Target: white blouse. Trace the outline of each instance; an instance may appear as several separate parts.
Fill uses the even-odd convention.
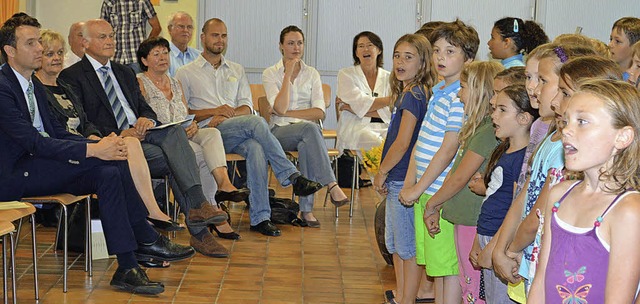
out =
[[[290,98],[288,110],[301,110],[313,108],[318,108],[325,112],[325,106],[320,75],[315,68],[308,66],[301,61],[301,69],[298,75],[290,86]],[[279,62],[265,70],[262,75],[262,81],[268,101],[273,108],[275,99],[281,89],[284,76],[284,68],[282,58]],[[272,114],[270,121],[271,126],[275,125],[282,126],[303,121],[303,119],[279,116],[276,114]]]
[[[375,88],[371,90],[360,65],[353,66],[341,69],[338,74],[337,95],[344,103],[349,104],[355,114],[348,111],[341,111],[337,132],[338,137],[336,147],[340,151],[347,149],[363,149],[367,150],[380,144],[386,135],[387,128],[391,118],[389,107],[384,107],[377,110],[377,112],[384,123],[371,123],[371,117],[364,117],[374,102],[375,98],[389,96],[391,93],[389,81],[390,73],[382,68],[378,68],[377,78],[375,84]]]

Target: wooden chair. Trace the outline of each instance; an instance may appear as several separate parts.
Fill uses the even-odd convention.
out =
[[[22,219],[25,217],[29,216],[31,223],[32,245],[34,284],[35,299],[38,300],[39,296],[37,264],[37,251],[35,231],[36,222],[35,219],[35,208],[32,204],[25,203],[25,208],[17,208],[4,210],[0,210],[0,222],[10,222],[19,221],[18,227],[21,227]],[[16,303],[17,293],[16,295],[15,260],[14,256],[17,243],[14,245],[14,239],[13,232],[9,232],[10,240],[11,263],[13,288],[13,303]],[[3,241],[2,245],[3,251],[3,266],[6,271],[6,232],[3,237]],[[5,303],[7,303],[7,272],[3,270],[4,288]],[[2,231],[6,231],[9,227],[5,224]],[[17,229],[17,235],[19,236],[20,229]]]
[[[56,204],[60,205],[62,211],[61,214],[62,216],[58,223],[58,233],[62,226],[63,236],[63,292],[67,293],[68,261],[68,217],[67,206],[82,201],[86,202],[85,248],[85,272],[88,272],[90,277],[92,276],[92,245],[91,218],[90,205],[91,199],[90,195],[85,195],[77,196],[65,193],[56,195],[33,197],[23,198],[22,201],[34,204]],[[54,248],[57,248],[57,232],[56,234],[56,240],[54,244]]]
[[[9,235],[11,244],[10,245],[11,269],[15,269],[15,261],[14,238],[13,233],[14,235],[15,227],[10,221],[0,221],[0,234],[2,238],[3,278],[3,289],[4,303],[8,303],[8,271],[6,247],[7,241],[7,235]],[[12,271],[12,287],[13,303],[16,303],[17,289],[16,284],[15,271]]]

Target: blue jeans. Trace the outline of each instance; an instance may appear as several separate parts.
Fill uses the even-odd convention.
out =
[[[228,119],[217,126],[222,136],[225,151],[241,155],[246,159],[247,173],[247,186],[250,190],[250,215],[251,225],[256,225],[270,218],[270,212],[268,188],[268,173],[267,160],[271,166],[277,179],[283,187],[291,184],[288,178],[298,171],[286,157],[279,142],[271,133],[266,122],[263,118],[252,115],[245,115]]]
[[[336,181],[328,155],[326,144],[322,135],[320,128],[317,124],[308,122],[301,122],[283,126],[273,126],[272,132],[286,151],[299,151],[299,156],[298,160],[300,171],[304,176],[325,186],[332,182]],[[305,212],[312,212],[314,203],[314,194],[305,196],[301,196],[299,200],[300,211]]]
[[[385,212],[385,242],[388,252],[392,254],[397,253],[402,260],[407,260],[416,256],[415,228],[414,225],[414,207],[405,207],[398,201],[399,192],[403,189],[404,181],[387,181],[386,184],[388,191],[386,199]]]

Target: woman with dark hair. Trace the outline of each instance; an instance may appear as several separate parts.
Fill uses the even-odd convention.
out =
[[[170,63],[169,56],[170,50],[169,43],[165,38],[157,37],[147,39],[141,43],[136,53],[138,62],[143,72],[137,75],[139,84],[142,94],[147,102],[156,113],[159,121],[164,124],[177,122],[185,119],[188,114],[187,104],[183,94],[181,84],[167,73]],[[185,129],[190,144],[195,153],[197,162],[200,168],[199,172],[205,194],[210,202],[218,202],[227,200],[236,201],[243,201],[247,199],[249,193],[248,189],[238,189],[230,182],[227,171],[225,153],[220,132],[215,128],[200,129],[193,120]],[[227,239],[239,239],[240,235],[234,232],[227,222],[217,226],[210,225],[210,229],[216,231],[219,237]]]
[[[304,36],[300,28],[293,26],[289,26],[281,30],[279,48],[283,56],[280,61],[263,72],[262,79],[267,98],[272,108],[270,123],[272,132],[279,141],[285,151],[295,150],[299,152],[299,168],[302,174],[328,187],[331,201],[337,207],[347,204],[349,200],[338,185],[330,164],[326,145],[319,126],[316,122],[325,117],[325,106],[320,75],[314,68],[306,65],[301,59],[304,52]],[[320,224],[313,214],[314,195],[300,196],[300,210],[301,226],[308,226],[316,229]]]
[[[368,149],[380,145],[385,136],[391,117],[389,106],[390,102],[389,97],[390,93],[389,78],[390,73],[382,68],[383,62],[383,47],[381,39],[375,33],[364,31],[355,36],[353,40],[352,53],[355,65],[340,70],[338,74],[337,95],[340,113],[338,123],[336,148],[340,151],[347,149]]]

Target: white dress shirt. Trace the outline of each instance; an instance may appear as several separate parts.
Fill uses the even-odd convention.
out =
[[[66,68],[80,61],[82,57],[78,57],[73,51],[69,50],[68,50],[65,55],[64,60],[63,67]]]
[[[108,73],[111,77],[116,94],[121,105],[124,111],[127,118],[127,125],[131,126],[136,124],[137,118],[125,96],[120,86],[111,66],[111,61],[108,61],[104,66],[109,67]],[[87,54],[85,54],[95,71],[102,84],[103,88],[105,83],[106,77],[104,77],[101,68],[103,65],[99,62]],[[105,94],[107,93],[105,90]]]
[[[184,95],[188,103],[189,108],[193,110],[199,110],[216,108],[226,104],[235,108],[245,105],[253,110],[253,106],[250,87],[244,69],[241,65],[227,60],[223,57],[220,67],[216,69],[200,54],[194,61],[184,66],[177,71],[175,78],[181,82]],[[202,127],[206,126],[212,118],[199,121],[198,125]]]
[[[34,89],[34,103],[35,109],[32,109],[29,103],[29,98],[27,94],[27,91],[30,83],[32,83],[31,79],[27,79],[22,76],[22,74],[18,73],[13,67],[12,69],[18,80],[20,84],[22,90],[29,110],[34,110],[34,115],[32,125],[35,128],[40,132],[45,132],[42,121],[37,101],[35,95],[35,86]]]
[[[344,111],[340,112],[340,118],[338,122],[336,148],[340,151],[347,149],[364,149],[366,150],[379,145],[386,135],[386,131],[391,118],[389,107],[384,107],[377,110],[378,115],[385,123],[371,123],[371,117],[364,117],[374,102],[375,98],[389,96],[391,93],[389,81],[390,72],[378,67],[378,71],[375,86],[372,91],[369,85],[360,65],[353,66],[341,69],[338,74],[337,91],[337,95],[344,103],[349,104],[355,114],[348,111]]]
[[[290,89],[289,95],[290,97],[288,110],[301,110],[313,108],[321,109],[324,113],[325,109],[324,98],[320,76],[316,69],[307,65],[300,61],[301,69],[297,76],[289,87]],[[284,68],[282,58],[279,62],[265,70],[262,75],[262,80],[268,101],[273,108],[275,99],[280,91],[284,77]],[[282,126],[292,123],[300,122],[305,120],[296,118],[280,116],[276,114],[272,114],[270,122],[271,126],[275,125]]]

